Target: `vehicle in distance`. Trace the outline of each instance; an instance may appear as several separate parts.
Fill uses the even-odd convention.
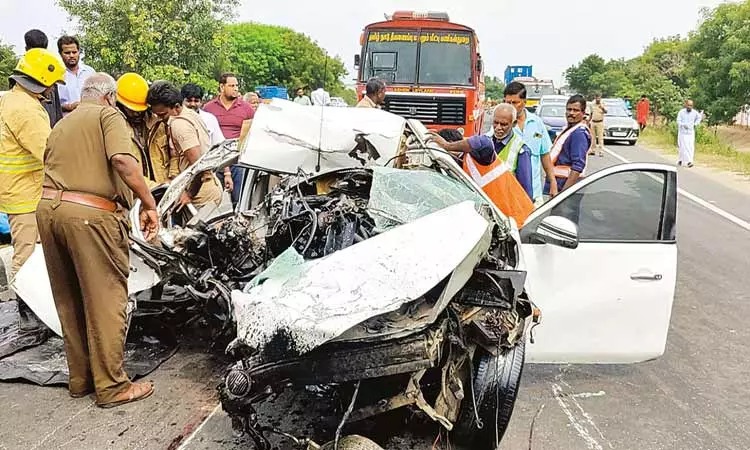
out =
[[[602,102],[606,107],[615,106],[623,108],[632,117],[632,113],[627,106],[627,104],[624,99],[620,98],[602,98]]]
[[[510,66],[510,65],[506,67],[504,74],[504,82],[506,85],[513,81],[517,77],[533,77],[533,66],[529,65],[520,65]]]
[[[546,104],[567,105],[566,104],[569,97],[564,95],[551,94],[553,95],[545,95],[540,98],[538,106],[539,107]]]
[[[564,101],[562,104],[554,103],[547,103],[539,106],[536,113],[542,120],[552,140],[565,128],[567,123],[565,115],[566,109]]]
[[[526,102],[527,108],[533,112],[534,112],[539,104],[542,97],[544,96],[557,94],[552,80],[546,79],[540,79],[533,77],[518,77],[513,80],[523,83],[526,88],[527,95]]]
[[[638,123],[632,117],[629,111],[622,105],[618,105],[614,104],[610,105],[605,105],[607,112],[604,119],[604,128],[605,126],[604,137],[605,143],[610,142],[623,141],[628,143],[628,145],[635,145],[639,137],[640,129]]]
[[[382,109],[408,119],[418,119],[430,129],[463,128],[469,136],[480,132],[483,118],[484,76],[477,35],[472,28],[452,22],[445,12],[429,12],[397,11],[383,21],[366,25],[360,38],[361,52],[355,56],[354,64],[358,71],[357,93],[360,100],[365,94],[365,86],[368,79],[376,76],[387,82],[385,102]]]

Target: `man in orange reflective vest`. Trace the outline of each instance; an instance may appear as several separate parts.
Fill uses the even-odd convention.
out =
[[[492,140],[486,135],[474,136],[467,139],[461,139],[460,135],[451,140],[451,134],[444,131],[439,134],[431,134],[435,143],[446,150],[452,152],[459,152],[463,154],[463,169],[483,190],[493,202],[505,215],[514,219],[520,228],[534,208],[533,204],[525,189],[518,181],[513,173],[512,166],[498,157]],[[519,152],[520,148],[514,148],[510,152]],[[522,139],[517,140],[523,145]],[[442,136],[448,136],[448,141]]]
[[[573,185],[581,176],[586,166],[587,154],[592,141],[589,129],[584,119],[586,107],[586,101],[582,95],[573,95],[568,101],[566,107],[566,116],[568,127],[557,136],[550,151],[550,155],[554,168],[555,175],[559,193]],[[545,182],[544,194],[549,194],[550,184]]]

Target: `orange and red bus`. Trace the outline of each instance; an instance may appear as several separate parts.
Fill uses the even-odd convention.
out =
[[[436,12],[420,13],[409,11],[398,11],[384,21],[370,24],[365,27],[360,39],[361,53],[355,56],[355,65],[358,69],[357,89],[359,100],[364,96],[366,81],[372,77],[382,78],[387,85],[384,109],[404,117],[419,120],[431,129],[462,128],[466,137],[480,132],[484,116],[483,105],[485,95],[483,66],[479,50],[479,44],[475,31],[469,27],[451,22],[447,14]]]

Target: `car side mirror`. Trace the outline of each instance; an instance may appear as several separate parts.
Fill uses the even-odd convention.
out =
[[[548,216],[541,221],[537,228],[532,234],[531,238],[533,243],[541,243],[553,245],[571,249],[577,249],[579,242],[577,225],[567,218],[559,216]]]
[[[354,57],[354,66],[355,68],[359,68],[361,61],[361,57],[359,54],[355,54]]]

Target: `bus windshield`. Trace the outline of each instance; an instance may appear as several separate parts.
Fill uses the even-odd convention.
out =
[[[472,73],[471,34],[466,32],[453,32],[422,30],[421,33],[413,30],[371,30],[368,35],[362,75],[364,81],[371,77],[379,77],[389,83],[400,84],[426,84],[472,86]]]

